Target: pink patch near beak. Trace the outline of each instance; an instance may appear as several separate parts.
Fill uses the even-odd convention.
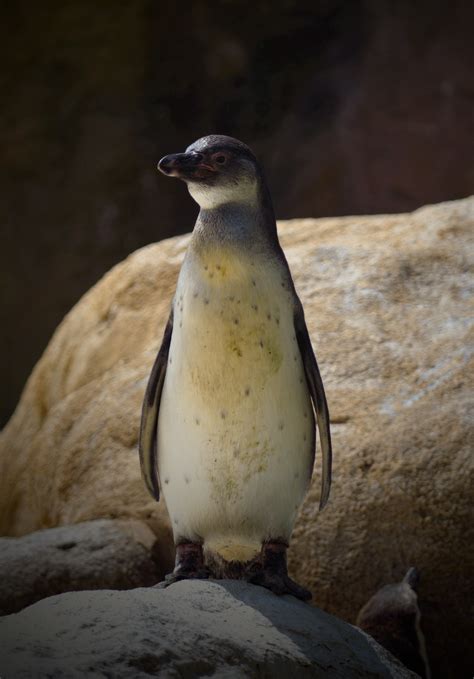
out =
[[[216,169],[213,167],[205,163],[199,163],[197,168],[201,168],[206,169],[212,172],[216,172]]]

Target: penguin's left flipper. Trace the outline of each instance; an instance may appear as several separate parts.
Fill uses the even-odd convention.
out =
[[[295,314],[294,323],[296,336],[304,367],[307,382],[316,415],[322,454],[322,483],[319,509],[322,510],[328,501],[331,483],[332,465],[332,451],[329,413],[323,384],[307,328],[302,305],[298,304]]]
[[[139,441],[139,450],[142,475],[150,493],[158,502],[160,495],[157,462],[157,445],[156,447],[158,417],[162,391],[165,378],[173,326],[173,309],[172,309],[165,329],[161,346],[152,369],[145,394],[142,411]]]

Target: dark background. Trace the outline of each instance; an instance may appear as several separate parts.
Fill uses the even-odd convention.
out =
[[[231,134],[249,143],[264,162],[279,218],[408,211],[427,203],[463,197],[474,191],[474,94],[473,3],[465,1],[406,0],[246,1],[218,0],[183,3],[154,0],[33,2],[3,0],[1,7],[1,168],[0,221],[2,232],[1,267],[1,419],[7,420],[27,377],[59,321],[83,293],[115,263],[140,246],[191,229],[196,208],[182,184],[160,178],[154,167],[161,155],[183,149],[197,137],[214,132]]]

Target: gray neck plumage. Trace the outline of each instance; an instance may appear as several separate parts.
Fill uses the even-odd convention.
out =
[[[254,204],[242,202],[228,202],[212,208],[201,208],[195,226],[192,239],[194,247],[199,248],[220,245],[239,248],[244,247],[247,252],[264,252],[279,246],[274,213],[271,198],[265,183],[262,179],[257,186],[257,199]]]

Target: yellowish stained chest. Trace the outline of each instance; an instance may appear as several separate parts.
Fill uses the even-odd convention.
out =
[[[176,368],[186,373],[187,378],[204,398],[207,394],[213,402],[217,393],[223,392],[226,402],[246,395],[245,391],[262,388],[269,377],[279,371],[284,360],[292,351],[296,356],[296,339],[294,335],[292,315],[292,301],[283,272],[263,261],[235,259],[222,252],[210,254],[204,258],[195,257],[184,269],[178,285],[175,303],[175,329],[170,353],[180,355],[180,361]]]

